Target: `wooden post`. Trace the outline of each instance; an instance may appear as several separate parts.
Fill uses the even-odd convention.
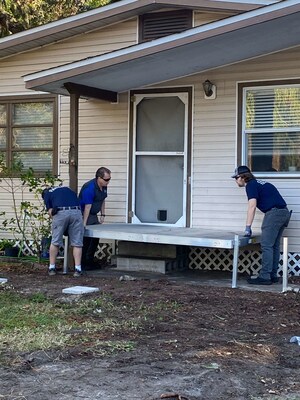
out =
[[[69,159],[69,187],[77,193],[78,189],[78,129],[79,121],[78,123],[79,105],[79,96],[76,94],[70,94],[70,136]]]

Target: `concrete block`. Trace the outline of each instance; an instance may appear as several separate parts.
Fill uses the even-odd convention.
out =
[[[0,284],[3,284],[7,283],[8,279],[4,278],[0,278]]]
[[[83,294],[97,292],[99,291],[99,288],[94,287],[80,286],[75,286],[67,288],[66,288],[61,291],[65,294]]]
[[[118,244],[118,255],[123,256],[141,257],[141,258],[145,257],[154,258],[160,258],[164,259],[167,258],[171,258],[175,259],[177,255],[176,245],[161,244],[150,243],[119,241]]]
[[[130,271],[142,271],[155,272],[165,274],[166,272],[166,260],[150,259],[135,258],[127,257],[118,257],[117,255],[116,260],[117,270]]]

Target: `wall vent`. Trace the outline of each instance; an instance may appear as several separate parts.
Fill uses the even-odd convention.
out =
[[[145,14],[140,16],[139,27],[139,42],[143,42],[153,40],[166,36],[181,32],[192,28],[192,11],[186,10],[180,11],[174,11],[155,13]]]

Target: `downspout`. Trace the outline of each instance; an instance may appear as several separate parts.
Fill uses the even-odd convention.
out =
[[[77,193],[78,189],[78,131],[79,131],[78,127],[79,123],[78,122],[79,116],[78,118],[79,112],[79,95],[71,92],[70,97],[70,135],[69,158],[69,187]]]

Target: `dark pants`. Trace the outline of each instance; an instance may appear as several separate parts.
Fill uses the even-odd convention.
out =
[[[83,240],[82,259],[82,265],[84,266],[88,266],[92,264],[93,264],[95,252],[96,252],[99,243],[99,239],[97,238],[84,237]]]
[[[99,242],[99,238],[84,237],[83,239],[82,258],[82,266],[86,269],[87,269],[94,266],[94,258]],[[87,221],[87,225],[95,225],[99,224],[99,221],[97,215],[92,215],[90,214]]]

